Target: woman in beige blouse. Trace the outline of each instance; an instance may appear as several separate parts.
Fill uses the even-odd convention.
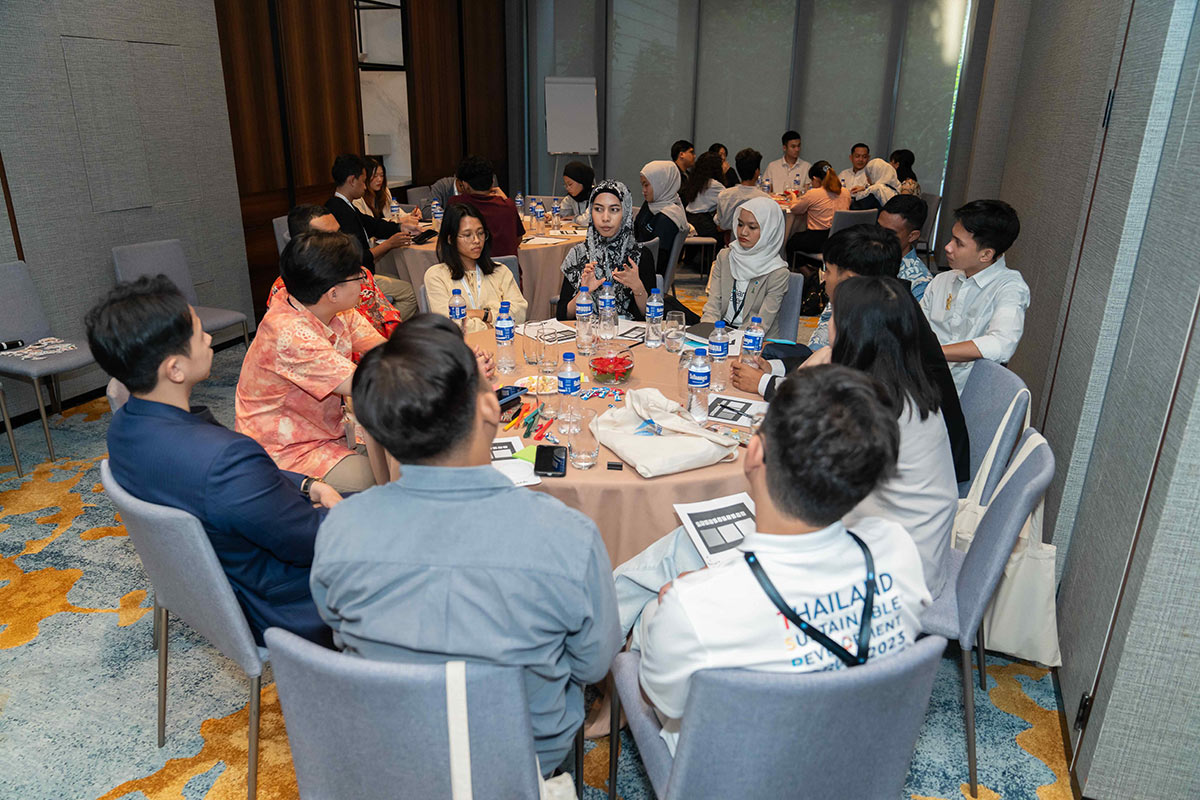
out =
[[[437,242],[437,252],[441,262],[429,268],[423,277],[430,312],[449,316],[449,302],[453,289],[459,289],[467,307],[465,333],[484,330],[493,325],[501,302],[509,301],[511,317],[517,325],[526,320],[527,304],[509,268],[490,259],[490,237],[484,220],[472,206],[455,202],[446,209]]]

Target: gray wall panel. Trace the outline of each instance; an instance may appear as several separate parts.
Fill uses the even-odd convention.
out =
[[[141,127],[152,202],[156,206],[190,201],[197,197],[195,177],[200,171],[196,156],[196,135],[191,123],[189,94],[185,89],[189,82],[185,69],[182,48],[177,46],[135,42],[128,45],[132,72],[139,77],[134,89],[134,98]]]

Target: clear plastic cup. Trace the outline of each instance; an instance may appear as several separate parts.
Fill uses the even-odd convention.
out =
[[[599,441],[591,429],[592,424],[596,417],[596,411],[592,409],[581,409],[581,415],[579,429],[571,432],[568,438],[568,446],[570,462],[575,469],[585,470],[594,467],[598,461],[599,451]]]

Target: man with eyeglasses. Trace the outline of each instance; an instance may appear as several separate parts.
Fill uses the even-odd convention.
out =
[[[272,300],[244,360],[236,392],[236,430],[257,440],[282,469],[317,476],[343,494],[361,491],[376,483],[364,446],[349,448],[346,441],[342,398],[350,395],[355,365],[353,358],[386,341],[356,310],[364,274],[357,245],[347,234],[314,231],[297,235],[284,250],[280,269],[285,288]]]

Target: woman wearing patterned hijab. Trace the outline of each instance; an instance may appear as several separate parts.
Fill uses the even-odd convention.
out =
[[[648,291],[656,286],[653,260],[636,241],[633,232],[632,197],[623,182],[605,180],[596,185],[589,198],[589,225],[585,241],[574,246],[569,252],[562,265],[563,278],[556,315],[559,320],[575,319],[575,297],[581,285],[586,285],[593,294],[607,280],[611,280],[616,297],[616,307],[620,316],[643,321]]]

